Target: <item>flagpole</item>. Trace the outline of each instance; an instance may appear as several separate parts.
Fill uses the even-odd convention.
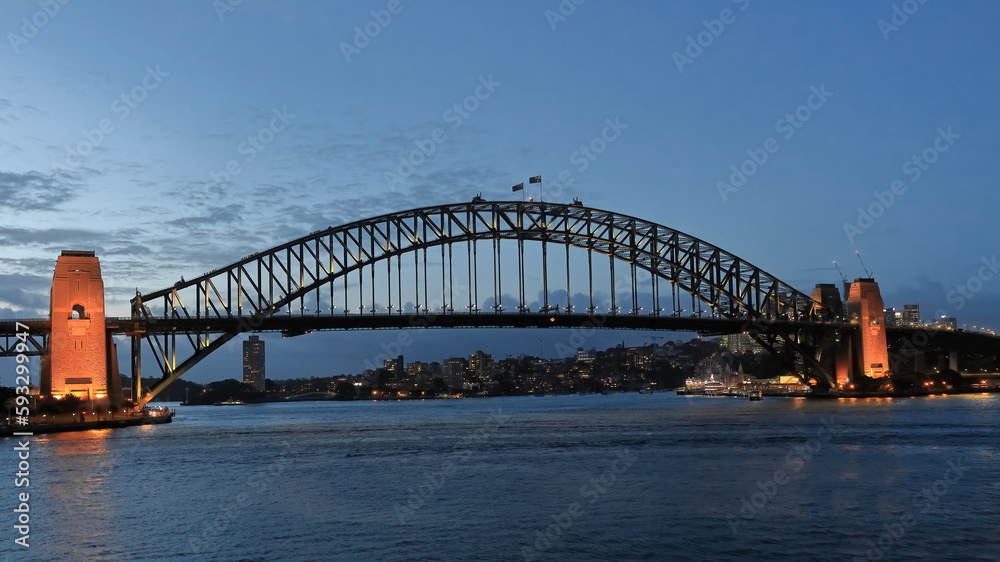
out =
[[[543,202],[542,179],[542,175],[536,175],[538,176],[533,176],[529,178],[529,184],[535,183],[539,183],[539,202]]]

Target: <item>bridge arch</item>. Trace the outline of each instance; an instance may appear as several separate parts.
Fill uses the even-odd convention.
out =
[[[153,314],[135,305],[150,305],[162,298],[160,310],[165,317],[203,317],[274,313],[317,290],[359,270],[402,255],[458,243],[493,240],[531,241],[572,246],[630,263],[666,281],[671,282],[726,317],[817,318],[824,316],[823,306],[772,275],[718,247],[671,228],[623,214],[568,204],[523,202],[484,202],[434,206],[393,213],[332,227],[246,257],[234,263],[132,300],[134,313],[145,316]]]
[[[569,249],[585,250],[592,279],[594,256],[606,256],[609,262],[623,262],[687,293],[721,317],[777,321],[822,320],[828,316],[822,305],[767,272],[714,245],[671,228],[628,215],[572,204],[506,201],[466,203],[439,205],[391,213],[321,230],[267,250],[249,255],[234,263],[155,292],[136,296],[132,302],[132,318],[147,323],[147,337],[165,380],[170,382],[237,333],[255,329],[254,321],[286,312],[291,316],[295,302],[305,315],[307,297],[334,310],[334,287],[342,283],[346,315],[351,275],[358,279],[362,315],[367,290],[375,304],[376,268],[386,267],[388,314],[404,314],[402,258],[412,254],[414,262],[413,290],[417,300],[410,313],[428,312],[429,298],[427,264],[428,251],[440,249],[442,300],[447,301],[445,278],[454,286],[453,271],[445,271],[446,252],[449,265],[454,247],[467,245],[470,285],[477,284],[480,274],[471,272],[479,243],[490,241],[494,282],[503,284],[503,243],[516,243],[519,281],[518,310],[525,311],[524,242],[540,243],[545,261],[549,245],[565,247],[567,286],[570,278]],[[156,333],[158,321],[189,320],[241,320],[225,329],[181,334],[189,342],[181,363],[177,362],[176,334]],[[470,295],[469,311],[455,312],[451,301],[444,313],[475,314]],[[591,278],[588,313],[594,313],[594,286]],[[133,363],[135,371],[137,340],[133,341]],[[370,286],[366,289],[364,272],[370,272]],[[663,309],[656,305],[650,314],[658,316]],[[549,311],[547,280],[545,311]],[[613,286],[615,267],[610,265]],[[493,300],[498,313],[501,302]],[[392,262],[398,265],[393,278]],[[632,295],[635,303],[634,273]]]

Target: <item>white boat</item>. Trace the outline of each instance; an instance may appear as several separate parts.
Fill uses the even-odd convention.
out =
[[[241,400],[231,398],[229,399],[215,404],[222,406],[241,405],[245,405],[245,402]]]
[[[752,401],[755,401],[762,400],[762,392],[759,390],[750,390],[748,393],[748,399]]]

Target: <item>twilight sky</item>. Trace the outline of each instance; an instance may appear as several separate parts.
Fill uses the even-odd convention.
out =
[[[850,279],[864,274],[853,252],[858,249],[880,284],[887,306],[920,303],[925,320],[940,311],[966,324],[1000,329],[1000,281],[997,173],[999,165],[1000,3],[926,1],[760,2],[753,0],[599,2],[595,0],[416,1],[177,0],[159,3],[7,0],[0,7],[0,317],[46,316],[52,270],[61,249],[96,250],[102,261],[110,315],[125,315],[134,290],[150,292],[317,229],[395,210],[468,200],[479,191],[488,199],[518,199],[509,186],[543,174],[549,198],[627,213],[689,233],[741,256],[807,293],[815,283],[839,281],[833,259]],[[269,377],[318,376],[360,371],[398,334],[354,332],[267,339]],[[567,331],[412,332],[406,360],[437,360],[482,348],[498,358],[522,352],[554,354]],[[239,343],[232,343],[186,377],[199,382],[240,376]],[[646,335],[606,331],[587,340],[586,347],[643,342]],[[422,146],[430,155],[401,163]]]

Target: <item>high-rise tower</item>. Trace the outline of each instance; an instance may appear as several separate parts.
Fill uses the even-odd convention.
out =
[[[264,341],[255,335],[249,337],[249,339],[243,342],[243,382],[249,386],[253,391],[260,392],[264,392],[266,388],[265,377],[265,354]]]

